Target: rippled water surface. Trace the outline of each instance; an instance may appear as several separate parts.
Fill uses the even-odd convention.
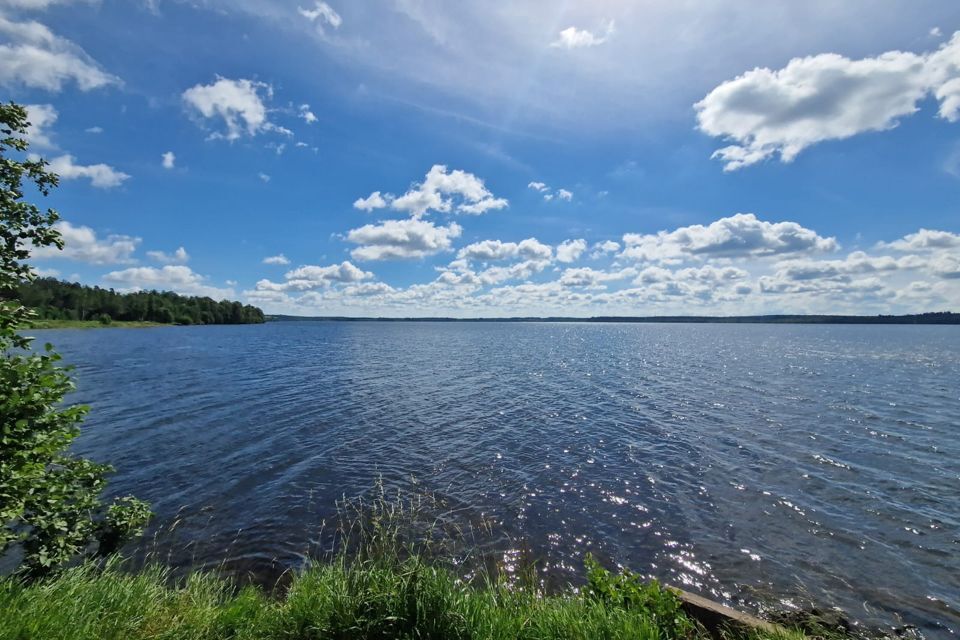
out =
[[[806,595],[874,625],[915,624],[930,637],[960,633],[960,327],[590,324],[296,322],[252,326],[39,332],[77,366],[78,400],[93,406],[78,450],[118,468],[110,490],[136,494],[152,502],[165,531],[179,519],[182,523],[155,542],[174,564],[207,565],[236,560],[248,567],[297,565],[338,498],[368,491],[379,472],[388,485],[440,492],[470,518],[493,518],[507,537],[522,541],[555,580],[578,574],[584,551],[726,601],[797,600]]]

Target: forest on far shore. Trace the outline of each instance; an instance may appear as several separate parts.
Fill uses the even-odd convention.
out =
[[[120,321],[153,322],[169,324],[246,324],[263,323],[265,319],[262,309],[235,301],[216,301],[208,297],[183,296],[172,292],[145,291],[126,293],[117,292],[113,290],[60,281],[54,278],[39,278],[31,282],[22,282],[18,289],[18,297],[23,305],[34,309],[40,319],[59,320],[98,320],[106,324],[115,320]]]

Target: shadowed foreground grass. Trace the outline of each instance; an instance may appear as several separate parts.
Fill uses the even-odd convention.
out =
[[[396,562],[336,562],[311,568],[298,575],[284,596],[272,597],[253,587],[237,589],[228,581],[209,574],[194,574],[182,581],[173,581],[167,571],[157,566],[126,574],[115,561],[100,569],[90,564],[67,570],[54,579],[28,584],[11,579],[0,580],[0,639],[131,640],[152,638],[202,639],[503,638],[607,638],[656,639],[705,637],[705,632],[683,615],[673,594],[654,586],[644,586],[641,596],[630,599],[590,592],[544,595],[535,588],[502,585],[470,586],[447,570],[412,558]],[[775,637],[802,638],[798,633]]]

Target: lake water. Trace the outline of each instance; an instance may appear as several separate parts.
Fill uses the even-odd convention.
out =
[[[886,326],[300,322],[251,326],[36,332],[76,365],[77,400],[93,406],[78,451],[117,467],[110,491],[135,494],[151,502],[158,515],[156,547],[176,565],[209,566],[224,562],[254,570],[298,565],[338,498],[368,491],[379,473],[388,486],[446,495],[464,519],[492,518],[504,538],[523,545],[555,581],[579,575],[584,551],[730,603],[811,599],[844,608],[853,618],[875,625],[916,624],[929,638],[960,633],[960,327]]]

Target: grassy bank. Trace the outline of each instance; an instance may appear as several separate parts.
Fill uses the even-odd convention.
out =
[[[88,329],[111,328],[146,328],[151,327],[174,326],[169,324],[143,321],[113,321],[109,323],[103,323],[98,320],[83,320],[36,319],[31,321],[24,329]]]
[[[458,579],[452,572],[416,558],[395,561],[334,562],[307,570],[295,577],[283,596],[270,597],[252,586],[237,590],[230,582],[208,574],[195,574],[183,581],[173,581],[165,570],[155,567],[127,574],[114,563],[101,570],[91,565],[68,570],[59,577],[28,585],[9,579],[0,582],[0,640],[43,639],[47,640],[228,639],[278,639],[459,638],[520,639],[577,638],[636,639],[707,638],[707,633],[681,612],[676,597],[654,585],[630,587],[612,580],[594,579],[584,591],[547,596],[534,587],[501,584],[469,585]],[[804,636],[794,633],[738,636],[742,637],[796,639]]]

